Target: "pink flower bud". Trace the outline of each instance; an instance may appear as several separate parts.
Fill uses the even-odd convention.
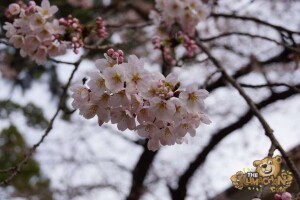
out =
[[[114,53],[114,51],[111,47],[110,50],[109,48],[107,52],[108,56],[110,56],[111,57]]]
[[[123,57],[121,56],[124,56],[124,52],[121,50],[117,50],[117,54],[118,52],[119,56]]]
[[[284,192],[283,194],[282,192],[281,199],[284,200],[292,200],[292,195],[288,192]]]
[[[12,3],[14,4],[10,4],[8,9],[10,13],[10,14],[14,15],[18,15],[20,13],[21,9],[19,5],[20,4]]]
[[[78,26],[78,24],[74,23],[73,22],[72,26],[75,30]]]
[[[114,59],[117,59],[119,56],[120,55],[116,52],[115,51],[111,57]]]
[[[36,5],[35,1],[29,1],[29,6],[36,6]]]
[[[274,197],[275,200],[281,200],[281,195],[279,194],[275,194]]]
[[[123,57],[119,57],[118,60],[118,64],[122,64],[124,60],[124,58]]]

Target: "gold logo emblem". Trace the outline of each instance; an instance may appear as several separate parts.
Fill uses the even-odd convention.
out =
[[[283,192],[292,185],[293,178],[292,173],[288,170],[281,170],[281,165],[282,159],[279,155],[274,157],[267,157],[261,160],[256,160],[252,163],[255,168],[245,168],[244,171],[238,171],[235,175],[231,176],[231,180],[235,188],[241,190],[246,187],[248,190],[260,190],[264,186],[269,185],[272,192]]]

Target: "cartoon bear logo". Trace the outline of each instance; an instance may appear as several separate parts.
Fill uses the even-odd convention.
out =
[[[246,187],[250,190],[259,190],[263,186],[269,185],[272,192],[283,192],[292,185],[293,178],[292,174],[289,170],[281,169],[282,158],[278,156],[273,157],[267,157],[261,160],[257,160],[253,162],[254,169],[246,168],[246,172],[238,171],[235,175],[231,176],[231,180],[235,188],[241,190]]]
[[[280,156],[275,156],[277,157],[267,157],[262,160],[257,160],[253,162],[253,166],[256,167],[256,171],[260,176],[265,177],[272,176],[277,177],[280,172],[281,164],[282,160]]]

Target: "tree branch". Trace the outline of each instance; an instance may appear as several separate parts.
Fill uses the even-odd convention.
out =
[[[292,60],[288,59],[288,55],[293,52],[289,49],[285,48],[282,52],[273,57],[269,58],[268,60],[262,61],[255,61],[262,65],[262,66],[267,65],[274,63],[286,63],[291,61]],[[238,70],[233,73],[232,77],[235,79],[239,78],[249,73],[253,70],[253,65],[254,65],[253,61],[250,61],[249,63],[242,67]],[[221,77],[212,83],[208,85],[206,89],[209,91],[213,91],[213,90],[223,86],[225,86],[225,81],[223,76],[221,76]]]
[[[214,40],[225,37],[237,35],[240,36],[244,36],[253,38],[257,38],[269,41],[281,46],[285,47],[294,51],[299,54],[300,54],[300,50],[284,43],[280,42],[277,41],[277,40],[264,36],[247,33],[239,32],[229,32],[227,33],[223,33],[219,35],[207,38],[200,38],[200,41],[204,42],[208,42]]]
[[[300,88],[298,88],[298,87],[294,85],[290,85],[285,83],[271,83],[265,84],[255,85],[240,83],[241,86],[246,88],[250,88],[254,89],[266,87],[283,87],[281,86],[286,87],[292,89],[297,92],[300,93]]]
[[[145,142],[144,149],[144,150],[141,156],[132,173],[132,184],[129,195],[127,196],[126,200],[138,200],[142,196],[145,191],[144,181],[152,163],[154,159],[158,152],[159,151],[153,152],[148,150],[147,148],[147,144]]]
[[[254,115],[250,108],[245,114],[240,117],[237,121],[220,130],[212,136],[209,142],[197,156],[193,162],[191,162],[189,166],[185,172],[180,176],[177,189],[169,188],[173,200],[182,200],[186,196],[188,183],[198,168],[205,162],[206,158],[213,149],[227,136],[237,130],[241,128],[245,125],[252,119]],[[280,93],[274,93],[269,97],[262,101],[256,105],[257,109],[261,109],[279,100],[286,99],[293,95],[297,94],[294,90],[290,89]]]
[[[219,18],[217,17],[229,18],[242,20],[251,21],[267,26],[268,26],[277,30],[280,32],[285,32],[291,34],[296,34],[300,35],[300,32],[290,30],[281,26],[270,23],[254,17],[242,16],[237,15],[233,14],[217,13],[213,13],[212,12],[211,17]]]
[[[257,118],[261,124],[265,131],[265,135],[269,138],[274,146],[278,149],[286,163],[289,168],[293,174],[300,190],[300,174],[294,164],[293,161],[291,161],[289,157],[283,148],[275,137],[271,128],[259,111],[257,107],[252,100],[246,93],[239,83],[231,76],[227,73],[225,69],[210,52],[202,43],[198,41],[198,43],[197,43],[201,49],[205,52],[214,65],[221,71],[223,75],[230,84],[237,90],[247,103],[253,113]]]
[[[9,176],[4,180],[0,182],[0,185],[5,185],[9,183],[17,174],[21,172],[22,167],[26,164],[38,147],[43,143],[45,139],[49,134],[53,127],[54,122],[58,115],[61,109],[61,105],[64,102],[67,95],[67,92],[75,73],[77,70],[81,62],[82,58],[74,64],[74,69],[71,74],[67,83],[63,88],[63,90],[58,107],[55,113],[51,119],[47,128],[42,136],[39,141],[28,150],[24,157],[22,161],[21,161],[14,167],[2,170],[0,171],[10,171],[12,172],[10,176]]]

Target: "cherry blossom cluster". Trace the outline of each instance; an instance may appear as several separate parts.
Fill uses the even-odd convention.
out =
[[[5,36],[9,38],[9,43],[15,47],[20,49],[20,53],[23,57],[28,56],[39,64],[44,64],[48,56],[56,56],[65,54],[67,49],[73,49],[74,53],[78,53],[80,48],[84,46],[84,40],[94,34],[91,34],[97,32],[98,37],[103,38],[108,36],[106,29],[104,20],[100,17],[98,17],[94,26],[88,29],[83,26],[78,19],[70,15],[66,18],[57,19],[53,16],[58,10],[57,6],[51,6],[49,0],[42,0],[41,6],[37,6],[34,1],[30,1],[28,5],[21,1],[9,5],[6,12],[6,16],[13,19],[13,23],[6,22],[3,28],[7,31]],[[84,28],[87,32],[83,35]]]
[[[190,85],[185,88],[181,87],[179,82],[174,74],[171,74],[166,77],[157,72],[150,72],[145,69],[143,61],[138,58],[134,55],[130,55],[127,62],[119,62],[119,58],[123,58],[123,52],[120,50],[116,51],[109,49],[104,59],[99,59],[95,63],[98,70],[90,73],[88,81],[86,85],[78,84],[73,85],[71,89],[73,101],[72,104],[75,109],[79,109],[79,114],[88,119],[97,116],[99,125],[111,121],[112,124],[117,124],[118,129],[122,131],[127,129],[132,130],[136,130],[139,135],[148,139],[148,149],[154,151],[158,149],[160,145],[173,145],[176,143],[183,143],[184,139],[188,132],[193,137],[196,133],[196,129],[201,123],[210,124],[210,121],[204,112],[204,99],[209,95],[206,90],[199,89],[194,85]]]
[[[99,38],[105,38],[109,35],[108,34],[106,30],[105,22],[104,21],[102,18],[103,17],[98,17],[96,20],[96,31]]]
[[[171,28],[175,24],[179,24],[184,32],[189,35],[193,36],[195,32],[195,28],[198,23],[206,17],[205,7],[200,0],[156,0],[156,7],[160,13],[159,14],[152,12],[151,16],[156,22],[160,24],[164,24],[167,28]]]
[[[180,31],[173,37],[175,38],[167,38],[163,40],[159,37],[157,36],[153,38],[152,39],[152,44],[154,45],[154,49],[158,49],[162,51],[163,57],[165,61],[166,62],[171,65],[175,65],[176,64],[176,60],[174,54],[174,48],[179,45],[181,44],[185,47],[187,56],[190,57],[194,56],[199,50],[199,48],[194,40],[186,34]]]
[[[194,56],[195,52],[196,54],[198,50],[199,52],[199,48],[196,43],[195,40],[194,40],[186,34],[182,33],[184,32],[180,32],[177,34],[177,38],[182,41],[181,44],[182,42],[187,52],[187,55],[190,57]]]
[[[69,41],[71,41],[71,45],[74,52],[74,53],[78,54],[79,52],[79,48],[83,47],[83,39],[82,34],[83,28],[79,20],[71,15],[69,15],[67,19],[63,18],[59,19],[59,24],[65,27],[66,33],[64,37]],[[60,35],[57,35],[57,39],[59,39]]]
[[[55,56],[64,54],[68,46],[64,43],[57,41],[54,36],[64,33],[64,29],[59,24],[58,19],[53,19],[53,15],[59,10],[56,6],[51,6],[48,0],[42,0],[41,6],[37,6],[34,1],[30,1],[28,6],[21,2],[19,3],[14,3],[9,5],[8,11],[14,19],[13,23],[6,22],[3,28],[7,31],[5,35],[9,38],[9,42],[16,48],[20,48],[20,53],[23,57],[28,56],[39,64],[43,64],[48,56]]]

